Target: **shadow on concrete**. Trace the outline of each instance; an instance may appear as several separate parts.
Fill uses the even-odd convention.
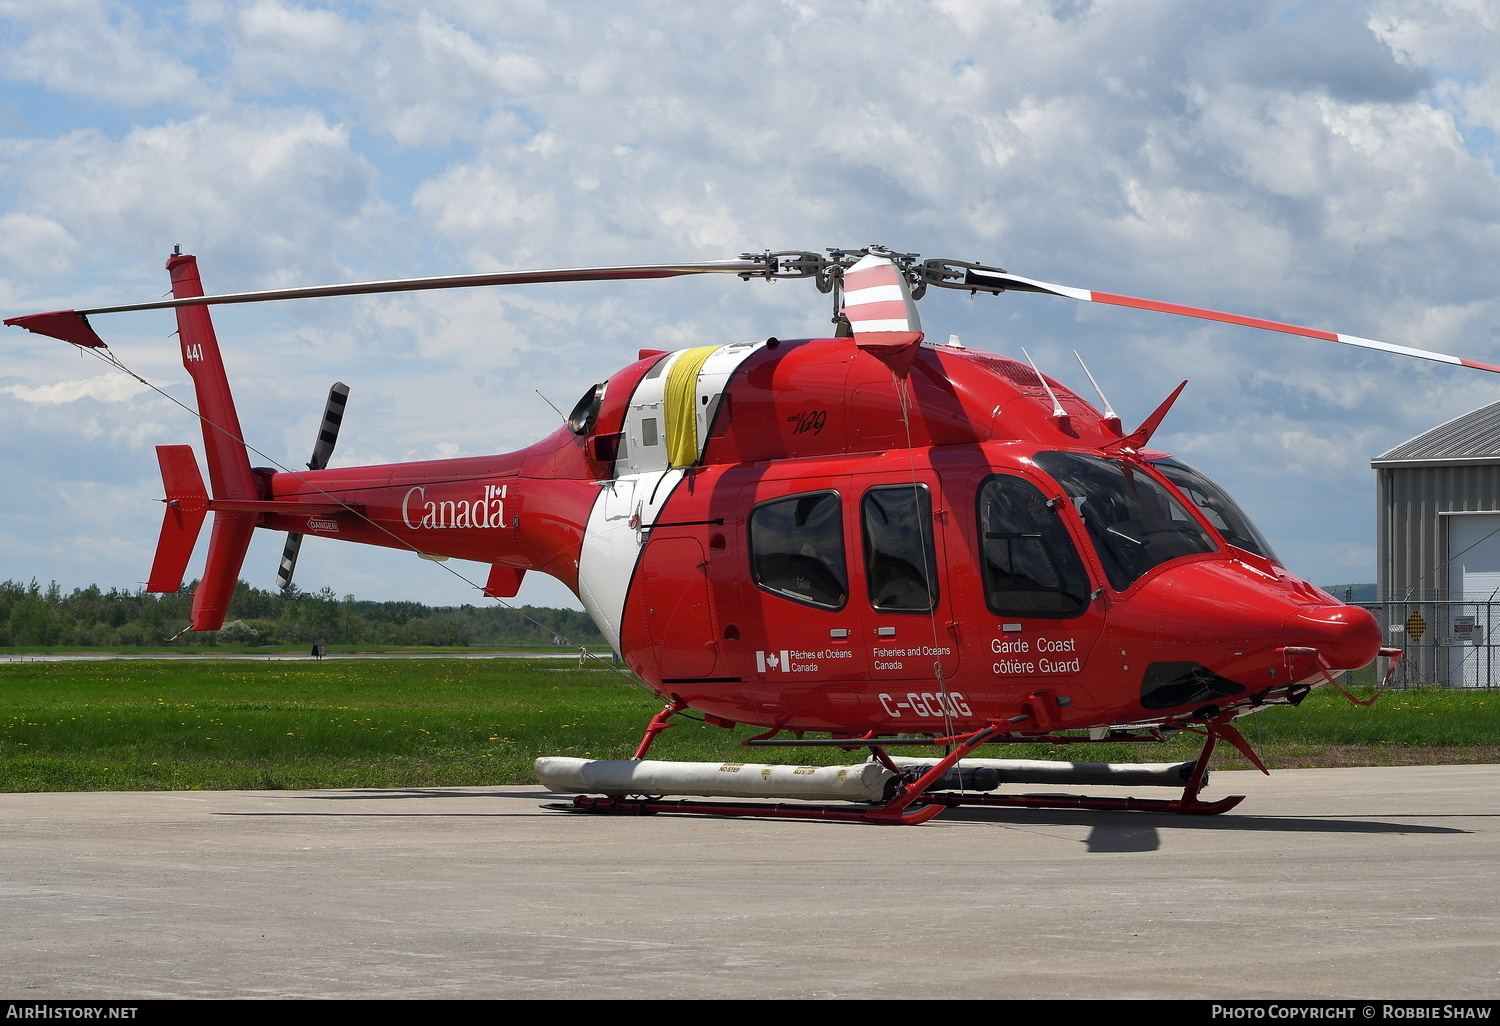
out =
[[[946,809],[926,829],[979,824],[1006,825],[1024,827],[1090,827],[1086,850],[1099,853],[1151,852],[1161,847],[1161,832],[1193,830],[1386,835],[1425,834],[1465,834],[1473,832],[1462,828],[1409,822],[1390,822],[1341,816],[1297,817],[1269,817],[1238,814],[1218,816],[1184,816],[1156,813],[1062,809],[962,808]],[[317,792],[259,793],[258,797],[296,802],[398,802],[405,807],[378,811],[289,809],[282,811],[222,811],[213,814],[244,818],[269,817],[363,818],[368,817],[485,817],[531,815],[538,811],[575,812],[566,804],[570,796],[543,790],[484,790],[431,787],[396,789],[357,789]],[[435,806],[419,807],[404,804],[414,801],[429,803],[452,799],[500,799],[524,802],[525,809],[457,812],[439,811]],[[1410,819],[1472,818],[1469,814],[1436,816],[1413,812]],[[683,814],[662,811],[659,815],[678,817]],[[598,813],[577,813],[599,819]]]
[[[533,790],[521,790],[511,789],[490,791],[472,788],[418,787],[414,788],[387,788],[347,789],[335,791],[306,792],[288,791],[284,793],[270,792],[263,794],[269,798],[281,798],[293,800],[340,801],[355,800],[368,801],[452,798],[515,798],[535,800],[556,797],[556,793],[540,788]]]
[[[526,802],[528,808],[512,811],[474,812],[441,812],[414,808],[400,810],[365,811],[343,810],[320,811],[308,810],[264,811],[217,811],[211,815],[239,818],[253,818],[310,817],[315,818],[446,817],[490,818],[505,816],[532,815],[538,802],[558,798],[553,792],[540,789],[533,791],[500,790],[492,791],[439,788],[410,788],[406,789],[356,789],[310,793],[306,792],[256,792],[258,798],[299,802],[396,801],[452,799],[519,799]]]
[[[1463,828],[1402,822],[1389,822],[1341,817],[1265,817],[1229,814],[1215,817],[1182,816],[1165,814],[1074,810],[1029,810],[968,808],[948,810],[932,823],[989,823],[1022,826],[1090,826],[1087,851],[1107,853],[1154,851],[1161,846],[1161,831],[1177,832],[1190,830],[1389,835],[1426,834],[1466,834],[1474,832]],[[1412,813],[1412,819],[1445,818]]]

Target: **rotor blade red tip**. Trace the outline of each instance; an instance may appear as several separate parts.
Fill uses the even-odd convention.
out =
[[[1092,301],[1112,305],[1135,308],[1251,327],[1292,335],[1334,342],[1355,347],[1499,373],[1500,367],[1436,352],[1281,322],[1200,308],[1093,291]]]
[[[88,348],[106,348],[105,344],[92,329],[84,315],[68,310],[26,315],[5,320],[4,325],[21,327],[33,332]]]
[[[1046,293],[1088,302],[1159,312],[1250,327],[1459,366],[1500,373],[1500,367],[1436,352],[1282,322],[1173,303],[1075,288],[1021,277],[992,269],[969,266],[962,284],[940,282],[944,287],[985,288]]]
[[[1093,301],[1112,305],[1142,309],[1235,324],[1336,342],[1342,340],[1336,333],[1274,321],[1183,305],[1094,291],[1092,295]]]

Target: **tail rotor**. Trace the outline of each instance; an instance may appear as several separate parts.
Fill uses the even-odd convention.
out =
[[[307,468],[313,471],[322,470],[327,466],[336,443],[350,390],[343,382],[336,382],[330,389],[321,426]],[[284,591],[290,587],[303,536],[300,532],[290,532],[287,537],[277,576],[277,587]]]

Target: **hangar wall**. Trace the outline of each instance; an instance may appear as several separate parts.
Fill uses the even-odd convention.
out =
[[[1488,687],[1500,686],[1500,586],[1500,506],[1500,402],[1463,415],[1426,432],[1371,461],[1377,475],[1377,606],[1372,609],[1381,623],[1387,643],[1407,652],[1396,676],[1405,682]]]
[[[1442,465],[1413,464],[1382,466],[1376,461],[1378,506],[1377,517],[1377,594],[1380,601],[1444,600],[1449,598],[1446,514],[1460,512],[1500,512],[1500,459],[1492,461]]]

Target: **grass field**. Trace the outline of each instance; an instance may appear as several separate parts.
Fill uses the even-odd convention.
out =
[[[534,782],[532,760],[542,754],[628,758],[659,701],[608,668],[586,669],[550,661],[482,660],[276,662],[203,660],[0,664],[0,791],[248,789],[513,784]],[[1407,764],[1425,762],[1500,762],[1500,692],[1437,690],[1391,692],[1370,708],[1354,707],[1330,689],[1321,689],[1298,708],[1273,708],[1239,723],[1270,767]],[[755,732],[745,727],[730,731],[679,718],[680,726],[661,735],[652,758],[820,763],[858,761],[863,752],[746,749],[737,742]],[[1164,745],[1016,746],[985,752],[1003,757],[1153,762],[1192,758],[1200,741],[1186,734]],[[1215,768],[1248,767],[1240,755],[1223,745],[1215,757]]]

